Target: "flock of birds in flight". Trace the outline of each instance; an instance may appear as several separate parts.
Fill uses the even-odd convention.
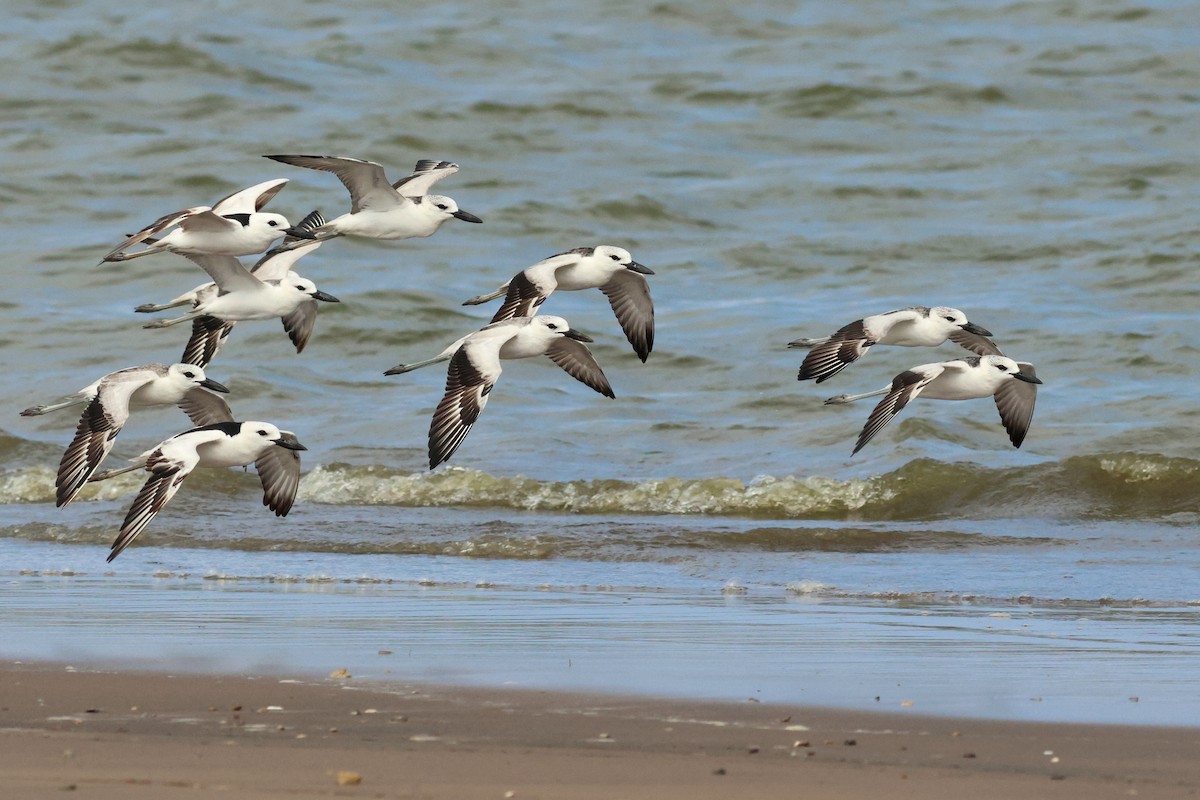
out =
[[[193,329],[178,364],[146,364],[113,372],[61,400],[24,409],[21,416],[35,416],[80,404],[86,405],[56,473],[56,504],[61,507],[72,501],[86,484],[140,469],[149,475],[127,513],[107,559],[110,563],[141,533],[194,469],[255,465],[264,493],[263,504],[282,517],[291,510],[299,484],[301,443],[295,434],[264,421],[237,421],[220,394],[230,391],[204,373],[238,321],[279,318],[299,354],[311,338],[319,302],[340,302],[294,271],[297,262],[332,237],[351,236],[389,240],[431,236],[447,221],[483,222],[448,197],[429,193],[435,183],[460,169],[448,161],[421,160],[410,175],[392,183],[378,163],[346,157],[267,155],[280,163],[333,173],[350,192],[351,210],[327,222],[317,210],[293,227],[285,216],[261,210],[289,181],[276,178],[236,192],[209,206],[197,206],[164,216],[129,237],[104,256],[104,262],[120,262],[168,251],[184,255],[212,279],[165,303],[140,305],[134,310],[148,314],[188,305],[187,314],[146,324],[145,328],[163,328],[190,322]],[[654,345],[654,309],[646,276],[654,273],[618,246],[581,247],[549,257],[518,273],[495,291],[466,300],[468,306],[505,298],[488,325],[455,341],[434,357],[389,368],[384,375],[402,374],[427,365],[449,361],[445,392],[434,412],[427,439],[430,470],[450,458],[475,423],[501,373],[501,360],[546,356],[574,378],[607,397],[615,397],[610,384],[586,344],[592,339],[572,329],[564,318],[537,313],[552,292],[599,288],[606,296],[634,352],[645,363]],[[825,337],[794,340],[788,347],[809,349],[797,378],[824,383],[877,345],[933,348],[949,340],[976,355],[909,368],[879,391],[829,398],[825,404],[841,404],[883,394],[857,439],[855,454],[915,397],[950,400],[993,397],[1013,446],[1021,446],[1032,419],[1039,380],[1032,365],[1005,357],[985,329],[969,321],[962,311],[945,307],[911,307],[859,319]],[[98,472],[133,408],[178,404],[196,426],[163,441],[122,468]],[[238,257],[264,253],[249,270]]]

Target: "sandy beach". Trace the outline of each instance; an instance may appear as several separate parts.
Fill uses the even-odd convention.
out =
[[[7,664],[0,696],[0,781],[6,798],[43,798],[64,790],[95,798],[353,796],[387,798],[634,798],[818,797],[1015,798],[1193,797],[1200,793],[1200,729],[1029,723],[927,717],[908,712],[864,713],[748,702],[728,704],[524,691],[466,689],[415,684],[370,685],[348,677],[301,681],[278,676],[238,677],[102,672],[45,664]]]

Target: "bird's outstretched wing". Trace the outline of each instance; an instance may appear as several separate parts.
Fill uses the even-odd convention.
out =
[[[291,509],[297,492],[300,476],[300,456],[298,452],[284,447],[274,446],[265,451],[254,463],[264,491],[263,504],[281,517],[286,516]]]
[[[428,452],[431,470],[448,459],[460,445],[486,405],[488,396],[502,372],[498,354],[500,343],[489,341],[473,343],[468,341],[450,358],[445,393],[434,412],[428,436]]]
[[[608,299],[615,315],[634,351],[644,364],[653,347],[654,339],[654,308],[649,289],[649,282],[640,274],[627,270],[622,270],[614,275],[601,289]]]
[[[150,477],[139,492],[129,510],[107,558],[108,563],[116,558],[146,527],[167,504],[178,490],[182,483],[195,467],[199,459],[194,450],[185,450],[173,456],[165,455],[161,445],[148,457],[145,467]]]
[[[128,419],[130,398],[137,389],[157,376],[149,369],[135,369],[113,374],[100,382],[96,396],[90,401],[80,417],[73,440],[68,446],[60,462],[56,478],[56,505],[61,507],[71,502],[111,451],[115,439]]]
[[[867,332],[864,324],[864,320],[860,319],[845,325],[825,340],[813,346],[803,361],[798,373],[798,380],[815,379],[817,383],[822,383],[837,374],[862,356],[875,342]]]
[[[385,210],[410,201],[401,197],[388,181],[382,166],[375,162],[345,157],[302,155],[266,155],[270,159],[295,166],[333,173],[338,177],[351,195],[351,214],[365,210]]]
[[[946,367],[940,364],[932,364],[911,369],[901,373],[895,377],[890,390],[871,413],[859,436],[852,454],[856,454],[913,399],[917,397],[925,386],[944,371]]]

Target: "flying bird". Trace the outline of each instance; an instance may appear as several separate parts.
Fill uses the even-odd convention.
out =
[[[571,376],[609,398],[615,397],[607,378],[584,343],[593,341],[587,336],[571,329],[565,318],[549,315],[515,318],[493,323],[456,341],[436,356],[422,361],[398,365],[386,371],[385,375],[402,374],[430,364],[449,361],[445,394],[434,412],[428,436],[428,456],[431,470],[448,459],[460,445],[482,412],[502,370],[501,359],[527,358],[545,355]]]
[[[56,402],[34,406],[20,412],[22,416],[36,416],[83,403],[88,404],[79,419],[75,436],[61,459],[56,478],[56,505],[60,507],[70,503],[111,451],[116,437],[127,422],[132,409],[165,405],[178,405],[197,426],[232,418],[225,401],[211,392],[228,393],[227,387],[207,377],[201,367],[185,363],[167,365],[154,363],[120,370],[106,375],[76,393]]]
[[[261,253],[277,239],[286,235],[301,238],[313,238],[311,234],[292,227],[285,216],[261,211],[262,207],[282,189],[288,179],[273,179],[231,194],[211,206],[198,206],[165,215],[126,239],[103,257],[102,262],[125,261],[167,250],[184,254],[205,254],[235,256]],[[127,249],[139,244],[147,245],[143,250],[131,252]]]
[[[192,321],[192,333],[184,349],[181,362],[208,365],[217,354],[237,322],[210,316],[199,316]],[[279,281],[285,278],[299,259],[317,249],[322,242],[288,237],[282,244],[268,252],[251,268],[250,273],[261,281]],[[291,339],[298,353],[302,352],[311,336],[317,312],[316,299],[302,302],[293,313],[282,318],[285,330]],[[221,291],[215,282],[206,282],[163,304],[144,304],[134,309],[140,313],[153,313],[189,304],[194,309],[215,299]],[[325,222],[319,211],[314,210],[297,225],[300,230],[310,232]]]
[[[150,476],[139,492],[129,510],[107,558],[110,563],[139,535],[172,498],[188,475],[197,467],[214,468],[255,465],[264,493],[263,504],[280,516],[286,516],[293,505],[299,481],[300,469],[299,451],[307,449],[293,433],[281,430],[272,424],[258,421],[225,421],[199,427],[177,434],[139,456],[131,466],[96,475],[90,480],[101,481],[129,471],[144,469]]]
[[[646,276],[654,274],[652,270],[634,260],[628,251],[619,247],[603,245],[595,247],[582,247],[552,256],[519,272],[507,283],[492,293],[471,298],[462,305],[478,305],[504,295],[505,299],[491,322],[536,314],[543,302],[556,290],[570,291],[598,288],[605,294],[628,340],[641,360],[645,362],[653,346],[654,334],[654,308]]]
[[[863,318],[846,325],[827,337],[798,339],[789,343],[788,348],[812,348],[799,369],[798,380],[816,379],[817,384],[824,382],[867,353],[867,349],[877,344],[912,347],[933,347],[949,340],[978,355],[989,353],[996,346],[987,337],[993,336],[989,331],[969,321],[963,311],[947,307],[909,307]]]
[[[277,266],[271,266],[268,256],[257,265],[262,275],[282,273],[280,278],[263,278],[248,271],[235,257],[191,254],[186,256],[212,276],[215,288],[196,287],[193,310],[181,317],[147,323],[143,328],[162,328],[186,322],[193,322],[193,332],[185,348],[183,360],[206,366],[232,328],[231,323],[244,320],[282,318],[285,330],[300,353],[310,337],[316,315],[316,301],[339,302],[338,298],[318,289],[314,283],[290,270],[289,265],[308,251],[297,250],[275,256],[283,261]],[[158,310],[158,306],[141,306],[137,310]],[[167,307],[183,304],[172,301]],[[315,246],[319,241],[304,246]]]
[[[317,229],[314,234],[321,238],[346,235],[389,240],[428,237],[437,231],[441,225],[452,218],[474,223],[483,222],[479,217],[460,209],[452,198],[427,193],[434,183],[458,171],[459,165],[444,161],[422,160],[417,162],[412,174],[390,184],[380,164],[355,158],[305,155],[265,155],[269,159],[295,166],[333,173],[345,186],[351,195],[351,210]]]
[[[1042,383],[1031,363],[1015,361],[1002,355],[990,354],[915,366],[897,375],[889,386],[874,391],[856,395],[843,394],[826,400],[825,404],[842,404],[873,396],[886,395],[871,413],[858,438],[852,455],[858,452],[910,402],[920,396],[942,400],[963,400],[993,397],[1005,428],[1014,447],[1020,447],[1026,437],[1033,415],[1037,391],[1036,386]]]

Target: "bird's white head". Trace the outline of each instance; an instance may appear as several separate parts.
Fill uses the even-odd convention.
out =
[[[318,289],[314,282],[290,270],[285,277],[279,283],[280,287],[296,293],[305,297],[326,302],[340,302],[337,298]]]
[[[456,201],[447,196],[430,194],[422,197],[419,204],[425,211],[439,220],[439,224],[452,218],[474,223],[482,223],[482,219],[464,210],[460,209]]]
[[[253,441],[257,440],[266,444],[276,445],[293,450],[303,450],[308,449],[299,442],[295,434],[289,431],[282,431],[276,426],[268,422],[254,421],[244,421],[237,436]]]
[[[567,321],[562,317],[551,315],[539,315],[531,318],[530,326],[548,340],[552,340],[559,337],[566,337],[582,342],[593,342],[591,338],[572,329]]]
[[[207,377],[203,369],[196,365],[184,363],[171,364],[167,369],[167,379],[185,391],[197,386],[223,393],[230,392],[225,386]]]
[[[285,216],[275,213],[259,212],[248,215],[247,227],[252,231],[266,235],[270,235],[274,238],[281,237],[291,228],[291,224]]]
[[[974,334],[988,337],[992,336],[991,332],[969,321],[965,313],[958,309],[949,307],[932,307],[929,312],[930,319],[935,321],[945,328],[948,332],[957,329],[961,329]]]
[[[629,251],[621,247],[606,245],[600,245],[595,248],[592,255],[594,259],[609,263],[612,267],[627,269],[645,275],[652,275],[653,271],[635,261]]]
[[[1009,379],[1014,379],[1034,384],[1042,384],[1041,380],[1037,378],[1032,369],[1022,370],[1020,364],[1014,360],[1005,356],[995,355],[980,356],[979,366],[988,372],[990,378],[999,384]]]

